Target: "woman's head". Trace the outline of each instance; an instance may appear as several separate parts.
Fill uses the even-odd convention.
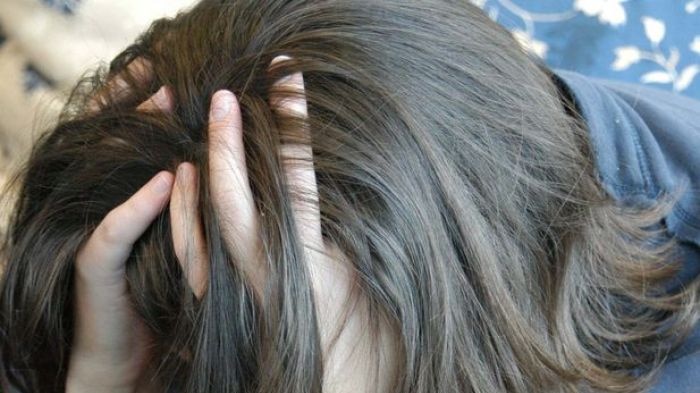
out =
[[[636,214],[616,207],[597,184],[584,127],[568,97],[558,90],[545,67],[530,59],[511,36],[467,1],[287,1],[204,1],[172,20],[161,20],[111,63],[110,75],[121,74],[130,87],[125,94],[114,94],[101,74],[78,87],[57,126],[39,140],[20,180],[16,212],[6,239],[0,353],[11,381],[39,391],[61,391],[72,334],[72,269],[76,251],[107,212],[126,199],[157,172],[190,160],[200,171],[200,208],[210,261],[209,287],[201,302],[194,299],[174,255],[167,214],[162,214],[136,245],[126,268],[136,309],[155,334],[158,359],[152,370],[170,391],[233,391],[297,392],[320,391],[322,373],[314,311],[291,217],[290,196],[283,183],[278,147],[285,142],[307,142],[313,148],[324,239],[342,250],[356,275],[359,289],[369,300],[374,321],[387,320],[399,337],[396,392],[566,391],[589,386],[627,392],[647,382],[632,373],[652,370],[691,322],[691,289],[674,298],[658,297],[658,285],[675,272],[667,258],[668,245],[650,247],[644,228],[657,220],[661,210]],[[266,298],[256,300],[221,238],[219,216],[209,197],[206,122],[210,96],[222,87],[234,91],[241,105],[249,180],[258,207],[271,280]],[[311,140],[299,140],[297,119],[275,116],[268,102],[275,79],[299,71],[303,72]],[[175,104],[172,114],[138,112],[136,106],[164,84],[170,87]],[[139,57],[150,64],[150,79],[127,72],[127,65]],[[282,53],[293,58],[268,69],[271,60]]]

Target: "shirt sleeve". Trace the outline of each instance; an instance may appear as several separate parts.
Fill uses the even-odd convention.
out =
[[[678,193],[679,198],[661,224],[666,228],[667,236],[677,239],[679,256],[683,262],[682,270],[666,288],[670,291],[700,275],[700,101],[645,86],[586,77],[575,72],[556,70],[555,74],[564,84],[572,96],[588,127],[599,179],[608,193],[620,203],[638,206],[644,206],[655,202],[661,195]],[[651,389],[651,393],[687,393],[700,391],[700,322],[692,333],[664,364],[658,380]]]
[[[637,134],[638,150],[642,160],[642,174],[646,179],[649,194],[666,193],[678,190],[681,194],[681,198],[667,218],[667,223],[674,236],[682,240],[692,242],[700,247],[700,101],[643,86],[607,81],[599,82],[615,92],[623,104],[633,111],[629,114],[630,121],[636,126],[632,128]]]
[[[678,240],[682,247],[689,250],[679,280],[685,282],[700,274],[700,101],[645,86],[586,77],[574,72],[557,70],[556,74],[567,86],[588,126],[599,178],[606,191],[620,203],[639,206],[647,206],[657,201],[662,194],[676,194],[679,198],[663,221],[669,235]]]

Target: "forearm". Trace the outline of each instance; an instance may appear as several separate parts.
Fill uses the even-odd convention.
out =
[[[382,393],[390,391],[395,374],[397,348],[395,335],[387,321],[370,319],[368,298],[361,291],[351,294],[355,279],[348,267],[350,263],[337,248],[326,248],[331,258],[324,261],[317,259],[310,269],[315,292],[324,362],[323,391],[327,393]],[[326,265],[318,266],[321,262]]]
[[[94,393],[158,393],[162,391],[142,368],[135,369],[123,363],[121,364],[98,354],[90,355],[75,349],[76,351],[70,359],[69,369],[66,381],[66,393],[81,393],[85,392]]]
[[[66,381],[66,393],[157,393],[162,392],[154,382],[149,384],[146,380],[142,383],[130,384],[124,384],[117,381],[100,380],[93,374],[86,370],[88,372],[76,371],[69,375]]]
[[[77,372],[68,376],[66,382],[66,393],[136,393],[136,386],[112,385],[108,383],[99,383],[93,379],[95,378],[81,372]]]

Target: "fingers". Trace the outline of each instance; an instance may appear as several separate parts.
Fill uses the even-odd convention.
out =
[[[137,108],[138,111],[148,112],[161,111],[168,113],[173,110],[174,103],[171,91],[167,86],[162,86],[156,93],[147,100],[140,104]]]
[[[195,166],[190,163],[181,163],[177,170],[175,184],[170,203],[170,211],[172,235],[175,253],[187,278],[189,284],[197,298],[201,299],[206,287],[208,272],[208,262],[203,231],[198,210],[198,180]]]
[[[222,90],[215,93],[212,99],[208,132],[209,138],[209,173],[211,184],[210,188],[212,200],[218,211],[222,233],[230,250],[243,265],[239,266],[248,276],[256,290],[260,291],[264,287],[265,268],[263,263],[259,260],[261,247],[258,216],[248,178],[242,134],[242,123],[240,109],[236,98],[230,91]]]
[[[148,357],[149,332],[143,323],[136,319],[130,302],[125,274],[125,263],[132,249],[133,243],[140,237],[162,210],[171,194],[173,175],[166,171],[161,171],[130,198],[107,214],[78,253],[75,266],[75,333],[72,346],[71,367],[73,373],[81,374],[80,370],[86,368],[90,371],[86,375],[99,381],[104,386],[109,386],[110,378],[94,370],[110,370],[106,375],[116,376],[116,383],[127,385],[140,374]]]
[[[146,59],[140,57],[130,62],[123,73],[117,75],[108,81],[106,85],[87,103],[88,112],[93,113],[99,111],[101,107],[105,105],[108,96],[117,101],[122,97],[128,95],[130,91],[130,87],[124,75],[126,73],[132,76],[138,84],[143,85],[151,81],[152,75],[152,64]]]
[[[313,152],[310,144],[311,138],[309,127],[303,75],[298,72],[274,82],[270,96],[270,104],[277,113],[283,116],[290,116],[302,121],[303,127],[292,131],[282,130],[295,133],[294,139],[302,142],[281,144],[279,152],[290,196],[295,222],[304,250],[304,257],[310,275],[322,348],[328,365],[340,364],[342,368],[348,364],[344,359],[347,352],[341,349],[349,341],[358,342],[352,332],[341,335],[346,327],[348,302],[352,291],[353,284],[351,264],[347,259],[341,258],[342,254],[338,248],[325,247],[322,236],[318,190],[313,161]],[[340,352],[330,351],[336,337],[340,339]],[[278,56],[270,62],[273,65],[291,58],[285,56]],[[333,380],[332,384],[337,383],[337,377],[331,375],[327,380]]]
[[[264,287],[266,268],[264,261],[260,259],[261,242],[259,230],[259,217],[250,187],[246,165],[241,114],[237,99],[230,91],[222,90],[215,93],[212,99],[208,132],[209,140],[209,171],[212,200],[217,209],[221,223],[221,230],[228,246],[242,265],[241,267],[251,281],[254,288],[259,291]],[[290,192],[293,197],[293,206],[296,224],[305,248],[323,250],[317,187],[310,146],[303,144],[290,144],[282,146],[280,152]],[[270,99],[270,103],[276,110],[305,119],[307,116],[306,99],[302,96],[290,100],[274,93]],[[303,95],[304,89],[303,80],[300,72],[275,83],[278,89],[293,89]],[[300,133],[308,138],[309,132],[305,127]],[[283,61],[286,57],[277,57],[273,62]]]
[[[164,207],[170,196],[173,183],[173,175],[166,171],[162,171],[153,178],[125,202],[109,212],[92,234],[78,254],[76,261],[76,269],[82,274],[94,281],[95,285],[106,284],[119,284],[124,278],[125,263],[131,251],[133,243],[143,234]]]
[[[313,162],[313,155],[311,146],[306,144],[283,144],[280,149],[280,154],[295,217],[295,221],[303,243],[306,248],[313,250],[322,250],[322,241],[320,215],[317,186]],[[307,119],[307,107],[304,92],[304,81],[301,71],[276,81],[272,86],[275,93],[270,95],[270,105],[279,113],[293,116],[303,119]],[[310,132],[308,127],[303,127],[299,132],[303,140],[310,140]],[[291,59],[287,56],[281,55],[272,60],[271,65]],[[284,97],[278,92],[293,91],[295,95],[288,97]]]

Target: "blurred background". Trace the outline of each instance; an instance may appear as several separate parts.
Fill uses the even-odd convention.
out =
[[[36,134],[52,124],[70,89],[85,72],[107,62],[126,46],[155,19],[172,15],[191,6],[196,0],[0,0],[0,185],[26,151]],[[511,30],[522,45],[553,67],[571,70],[592,76],[650,85],[700,99],[700,0],[471,0],[494,20]]]

